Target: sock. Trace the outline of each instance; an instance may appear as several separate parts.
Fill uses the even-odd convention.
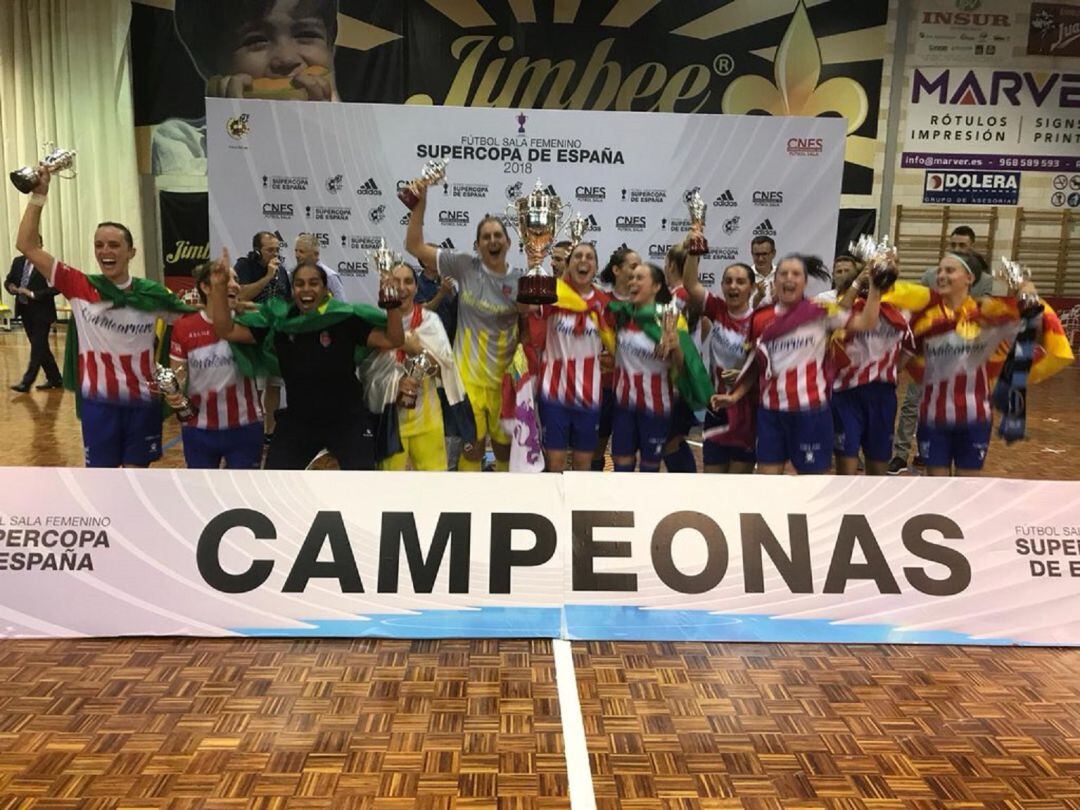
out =
[[[467,472],[479,472],[482,468],[482,461],[480,460],[473,461],[468,459],[463,455],[458,459],[458,471]]]
[[[635,468],[634,462],[630,462],[629,464],[623,464],[615,460],[614,465],[614,472],[634,472]]]
[[[604,458],[593,458],[590,464],[590,470],[595,471],[602,472],[604,469]]]
[[[654,466],[642,463],[639,467],[639,472],[646,473],[660,473],[660,465],[658,464]]]
[[[664,456],[663,460],[669,473],[696,473],[697,469],[693,454],[687,442],[682,440],[675,451]]]
[[[503,461],[496,458],[494,468],[496,472],[509,472],[509,460]]]

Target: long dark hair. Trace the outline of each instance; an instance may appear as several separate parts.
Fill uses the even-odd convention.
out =
[[[611,285],[615,283],[614,271],[624,263],[628,255],[637,252],[623,244],[614,250],[610,256],[607,263],[599,275],[600,280],[606,284]]]
[[[671,302],[672,298],[672,294],[670,289],[667,284],[664,269],[654,263],[650,262],[645,265],[649,268],[651,279],[654,283],[658,283],[660,287],[656,294],[655,299],[656,303],[666,304]]]
[[[803,265],[807,281],[812,277],[830,284],[832,277],[827,267],[820,257],[810,255],[795,253],[785,255],[778,263],[777,268],[783,261],[792,260],[797,260]]]

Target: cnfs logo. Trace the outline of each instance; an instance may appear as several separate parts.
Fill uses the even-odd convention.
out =
[[[823,146],[823,139],[819,138],[790,138],[787,143],[787,154],[794,156],[817,156],[821,154]]]
[[[235,117],[229,118],[226,123],[226,130],[230,137],[236,140],[240,140],[250,132],[250,114],[245,113]]]

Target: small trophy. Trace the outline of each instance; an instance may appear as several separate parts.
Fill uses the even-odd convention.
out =
[[[517,302],[527,304],[550,304],[557,300],[555,276],[543,267],[543,257],[549,252],[557,234],[562,230],[569,212],[559,197],[546,192],[541,181],[537,180],[533,190],[528,195],[520,197],[506,209],[510,225],[516,225],[516,230],[523,244],[530,248],[526,253],[540,257],[535,266],[530,266],[519,282]]]
[[[400,295],[391,273],[393,268],[403,263],[401,255],[387,248],[384,238],[380,238],[379,248],[368,252],[378,272],[379,280],[378,307],[388,310],[399,308],[401,304]]]
[[[571,246],[571,253],[583,240],[584,235],[589,229],[589,223],[587,218],[583,214],[579,213],[571,217],[568,224],[568,230]]]
[[[418,192],[425,187],[442,183],[446,175],[447,160],[433,159],[426,163],[421,172],[421,176],[400,189],[397,196],[410,211],[416,208],[419,202]]]
[[[418,382],[428,377],[432,377],[439,373],[439,364],[426,352],[422,351],[418,354],[407,357],[403,364],[406,377]],[[402,393],[402,406],[408,409],[415,409],[417,405],[417,395]]]
[[[689,255],[702,256],[708,252],[708,243],[703,231],[706,219],[707,205],[697,189],[686,195],[685,201],[688,209],[691,226],[691,236],[688,246]]]
[[[662,355],[678,344],[677,335],[678,320],[680,313],[676,302],[672,302],[655,304],[656,318],[662,330],[662,338],[658,350]]]
[[[73,167],[76,151],[62,148],[51,148],[53,144],[46,144],[45,149],[50,150],[41,161],[42,166],[25,166],[9,174],[10,180],[19,192],[26,194],[30,194],[40,181],[40,172],[45,171],[69,179],[77,176]],[[65,176],[58,173],[69,169],[71,173]]]
[[[1029,268],[1021,266],[1019,262],[1014,261],[1002,255],[1001,260],[1001,267],[994,269],[994,276],[1005,280],[1007,284],[1009,295],[1017,298],[1019,310],[1024,315],[1032,314],[1042,308],[1036,294],[1029,292],[1020,292],[1021,287],[1031,279],[1031,273]]]
[[[169,367],[165,367],[160,364],[155,364],[153,378],[150,382],[151,388],[166,396],[182,394],[183,388],[186,378],[184,372],[178,372]],[[180,423],[188,423],[195,420],[197,412],[188,399],[184,396],[179,405],[173,409]]]
[[[855,242],[849,243],[849,249],[852,254],[870,268],[872,281],[879,290],[884,291],[892,287],[898,276],[898,256],[896,247],[890,244],[888,235],[884,235],[880,241],[875,241],[874,237],[868,234],[864,234]]]

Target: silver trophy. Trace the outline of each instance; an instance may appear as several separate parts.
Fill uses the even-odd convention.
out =
[[[439,365],[431,355],[423,351],[418,354],[407,357],[403,364],[406,377],[419,382],[428,377],[433,377],[439,373]],[[417,405],[417,395],[402,393],[402,406],[408,409],[415,409]]]
[[[667,348],[672,348],[678,344],[677,333],[680,312],[674,300],[667,303],[658,303],[654,305],[656,319],[661,328],[662,336],[661,344],[658,348],[658,352],[664,353]]]
[[[1032,279],[1030,269],[1002,255],[1000,267],[994,269],[994,276],[1006,281],[1009,295],[1017,298],[1019,309],[1023,314],[1039,308],[1040,304],[1037,294],[1030,292],[1020,292],[1022,287]]]
[[[421,188],[441,183],[444,179],[448,162],[440,159],[432,159],[426,163],[421,172],[421,176],[403,187],[398,192],[397,196],[411,212],[419,203],[419,192]]]
[[[186,374],[156,363],[151,386],[165,396],[182,394],[186,378]],[[175,414],[180,422],[185,423],[195,420],[197,412],[185,396],[178,406],[174,408]]]
[[[76,151],[62,148],[53,148],[53,144],[46,144],[44,148],[49,152],[42,158],[39,166],[25,166],[9,174],[10,180],[17,190],[25,194],[30,194],[40,181],[41,172],[45,171],[69,179],[77,176],[73,166]],[[71,174],[65,175],[58,174],[69,169]]]
[[[394,309],[401,306],[400,295],[391,273],[393,268],[403,263],[403,259],[401,255],[387,248],[385,238],[380,238],[379,248],[368,252],[379,274],[379,283],[378,306],[384,309]]]
[[[704,232],[704,227],[708,208],[706,203],[696,188],[685,196],[685,200],[689,215],[692,236],[688,245],[688,254],[698,256],[705,255],[708,251],[708,244]]]
[[[531,262],[536,261],[535,266],[530,266],[519,282],[517,302],[527,304],[550,304],[557,300],[555,276],[543,267],[543,259],[548,253],[557,235],[566,224],[569,212],[558,196],[547,193],[541,181],[537,180],[533,190],[527,195],[519,198],[507,208],[508,224],[515,228]]]
[[[571,253],[583,240],[584,235],[589,229],[589,223],[587,218],[580,212],[571,217],[568,223],[568,233],[570,238],[571,248]]]
[[[849,252],[871,270],[871,280],[878,289],[884,291],[890,288],[895,282],[898,276],[898,254],[895,245],[890,244],[888,235],[884,235],[879,242],[874,237],[868,234],[863,234],[857,241],[849,243]]]

